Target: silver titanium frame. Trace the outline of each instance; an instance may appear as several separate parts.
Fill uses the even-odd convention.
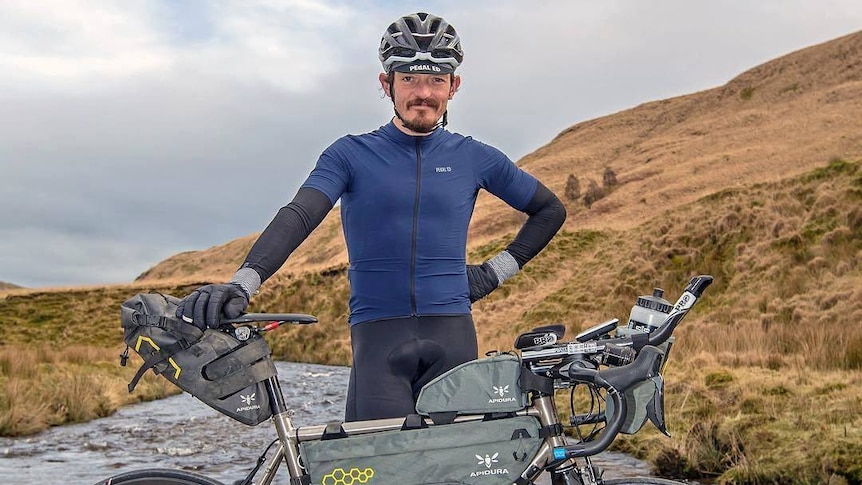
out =
[[[619,416],[607,425],[614,435],[598,441],[603,443],[588,451],[590,445],[567,446],[564,435],[553,435],[545,437],[539,449],[521,476],[531,482],[543,472],[576,467],[575,457],[582,458],[587,464],[577,472],[590,483],[596,483],[590,464],[590,455],[607,447],[619,431],[625,411],[625,404],[617,390],[606,381],[598,371],[566,369],[563,373],[583,382],[591,381],[606,389],[608,398],[613,398]],[[280,443],[273,458],[264,473],[262,484],[269,485],[274,477],[278,462],[283,458],[287,462],[292,483],[300,484],[303,471],[298,449],[299,442],[321,439],[326,426],[312,426],[297,429],[293,427],[276,377],[270,377],[266,387],[275,411],[273,419],[278,432]],[[659,329],[648,337],[648,345],[660,345],[670,337],[674,329],[686,315],[713,280],[712,276],[702,275],[692,279]],[[553,394],[534,393],[529,407],[516,414],[537,416],[542,426],[547,430],[560,424]],[[342,428],[348,436],[400,429],[403,424],[403,418],[386,419],[343,423]],[[600,345],[590,349],[594,342],[567,344],[561,352],[574,355],[600,351]],[[465,415],[456,418],[456,422],[481,420],[485,415]],[[564,459],[557,460],[555,451],[564,451]],[[557,355],[558,351],[549,353],[541,357]],[[425,418],[426,424],[434,426],[430,419]],[[522,358],[527,357],[529,352],[522,352]]]
[[[294,428],[290,416],[294,413],[286,408],[277,377],[267,379],[266,388],[275,411],[272,420],[278,433],[279,441],[273,455],[267,461],[255,483],[259,485],[271,485],[282,462],[286,462],[290,478],[298,480],[305,474],[297,448],[300,442],[321,440],[325,431],[326,425],[316,425]],[[522,477],[533,481],[544,471],[553,460],[553,448],[566,445],[564,436],[550,436],[545,439],[525,470]],[[404,418],[383,419],[342,423],[342,428],[348,436],[353,436],[401,429],[404,423]],[[520,416],[529,415],[537,417],[544,428],[559,424],[556,407],[553,396],[543,395],[533,398],[531,405],[524,410],[515,413]],[[485,414],[457,416],[455,422],[481,421]],[[569,459],[556,466],[565,467],[574,464],[574,459]],[[436,426],[429,418],[425,418],[425,423],[429,426]]]

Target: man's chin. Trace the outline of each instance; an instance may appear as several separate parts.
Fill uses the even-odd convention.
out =
[[[404,126],[412,131],[419,133],[428,133],[432,132],[436,128],[438,123],[426,118],[421,119],[403,120]]]

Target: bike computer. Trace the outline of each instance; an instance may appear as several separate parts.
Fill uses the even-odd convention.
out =
[[[581,343],[593,340],[604,335],[608,335],[619,325],[619,318],[614,318],[612,319],[594,326],[578,334],[575,338],[576,341]]]

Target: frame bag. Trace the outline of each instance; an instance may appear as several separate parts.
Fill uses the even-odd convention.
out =
[[[364,435],[300,442],[300,453],[305,467],[311,477],[311,484],[374,484],[383,485],[512,484],[527,467],[541,444],[539,421],[530,415],[485,421],[476,421],[430,426],[426,428],[389,431]]]
[[[145,361],[129,384],[130,393],[148,368],[219,412],[248,425],[256,425],[269,418],[272,413],[263,381],[276,374],[269,347],[261,336],[253,332],[246,341],[239,341],[231,332],[209,329],[204,331],[175,317],[179,299],[171,296],[159,294],[139,294],[122,303],[121,320],[127,350],[131,348]],[[121,364],[125,366],[125,359],[121,359]]]

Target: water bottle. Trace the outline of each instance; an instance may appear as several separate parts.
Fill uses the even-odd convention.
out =
[[[652,295],[639,296],[631,311],[628,324],[628,328],[634,331],[639,331],[645,333],[651,332],[660,326],[672,309],[672,304],[663,298],[663,289],[659,288],[655,288]]]

